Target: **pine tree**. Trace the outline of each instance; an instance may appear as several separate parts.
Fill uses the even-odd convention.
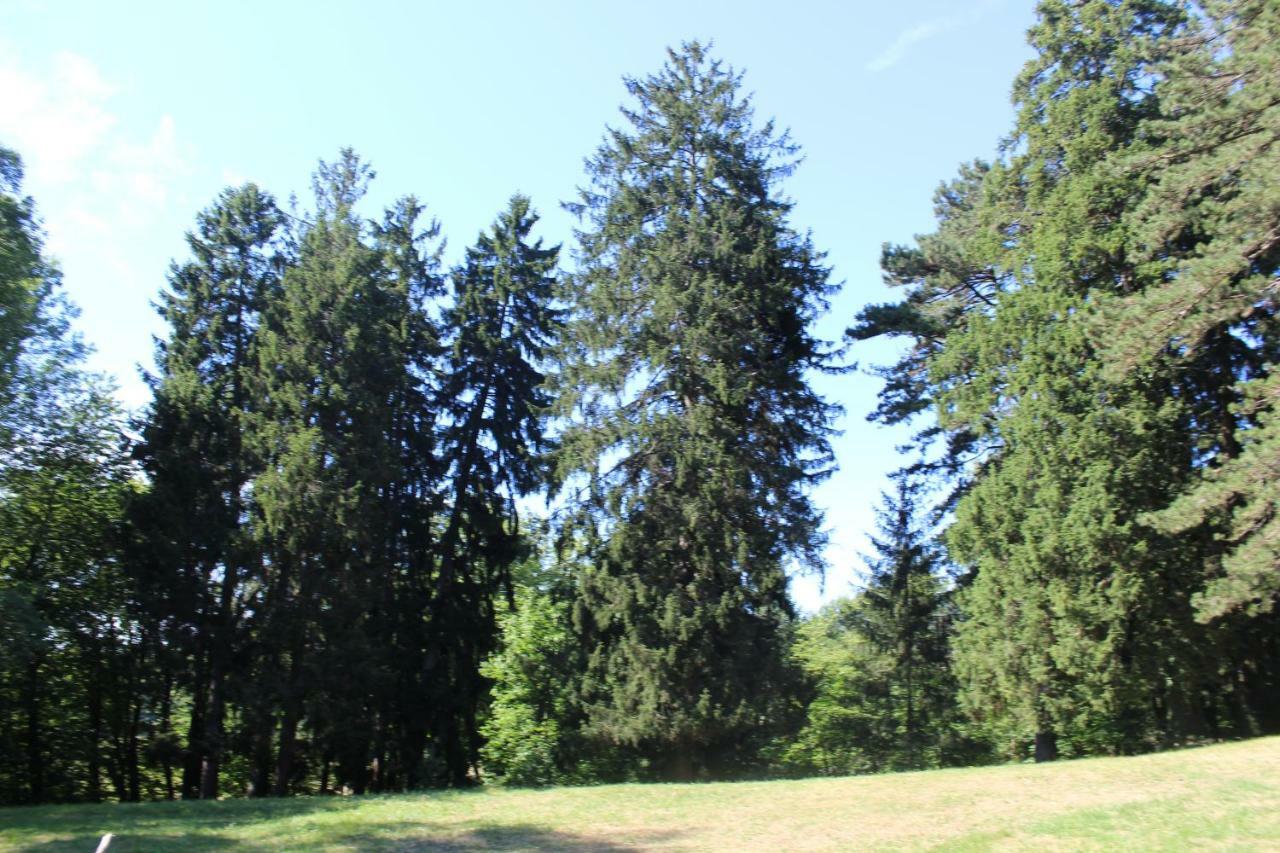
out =
[[[1280,388],[1274,368],[1280,348],[1275,290],[1280,259],[1280,190],[1275,177],[1280,166],[1280,46],[1280,8],[1261,0],[1211,0],[1197,5],[1186,34],[1159,52],[1161,111],[1141,126],[1149,145],[1114,155],[1116,169],[1155,174],[1151,193],[1131,212],[1129,250],[1150,272],[1147,287],[1106,304],[1095,332],[1116,372],[1172,368],[1192,399],[1201,437],[1199,477],[1155,522],[1174,534],[1218,524],[1226,552],[1210,555],[1210,585],[1197,597],[1201,618],[1211,619],[1236,611],[1261,614],[1274,608],[1280,589],[1280,434],[1277,430],[1276,401]]]
[[[585,641],[595,647],[584,689],[591,733],[605,742],[636,748],[669,778],[725,770],[751,758],[752,738],[764,734],[783,706],[792,676],[784,661],[784,626],[792,616],[785,573],[790,561],[819,565],[822,536],[805,488],[823,475],[831,458],[826,439],[833,410],[810,389],[805,372],[824,366],[828,355],[807,329],[831,290],[819,254],[786,223],[791,205],[778,196],[777,184],[791,170],[795,148],[769,124],[757,128],[738,76],[695,43],[672,51],[658,75],[625,81],[636,106],[622,110],[627,127],[612,130],[587,167],[592,181],[573,208],[581,217],[579,269],[567,292],[571,303],[560,410],[569,420],[557,458],[559,476],[580,497],[569,528],[584,538],[594,564],[583,574],[576,618]]]

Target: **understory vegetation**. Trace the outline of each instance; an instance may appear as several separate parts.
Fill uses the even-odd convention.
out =
[[[198,217],[156,303],[164,325],[144,411],[122,412],[108,378],[89,372],[15,152],[0,149],[0,804],[24,804],[396,792],[430,788],[849,775],[1018,761],[1125,755],[1280,731],[1280,4],[1266,0],[1040,0],[1029,62],[1012,86],[1017,118],[991,159],[964,164],[935,194],[936,230],[883,250],[882,269],[898,300],[862,307],[839,342],[814,333],[837,286],[783,191],[800,151],[786,133],[756,116],[741,75],[699,42],[672,49],[656,74],[627,80],[621,117],[586,162],[571,248],[545,243],[532,200],[518,195],[447,269],[441,227],[411,194],[376,212],[365,210],[373,169],[350,149],[317,167],[309,203],[285,205],[253,183],[224,190]],[[809,617],[795,612],[788,576],[822,568],[826,538],[810,489],[840,465],[829,445],[839,411],[813,389],[815,374],[849,372],[862,340],[900,340],[871,420],[915,429],[883,500],[862,590]],[[1061,771],[1080,785],[1081,820],[1107,836],[1124,807],[1155,831],[1194,796],[1178,785],[1167,803],[1093,797],[1091,768],[1176,767],[1193,753],[1161,765],[1087,764]],[[306,808],[236,812],[261,821],[225,839],[259,843],[281,815],[323,822],[346,812],[311,800]],[[1011,768],[927,777],[955,798],[977,780],[1039,779]],[[542,799],[432,799],[458,816],[484,802],[522,815]],[[715,789],[765,801],[779,791],[872,792],[842,787]],[[1276,829],[1239,802],[1224,805],[1248,832]],[[13,812],[22,842],[43,833],[38,812]],[[560,795],[586,809],[608,804],[611,790]],[[1041,815],[1073,838],[1067,810]]]

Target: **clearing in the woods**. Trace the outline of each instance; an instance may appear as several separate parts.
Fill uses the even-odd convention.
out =
[[[714,784],[641,784],[538,790],[487,789],[410,795],[243,800],[0,809],[0,849],[92,851],[103,832],[116,834],[110,851],[300,850],[597,850],[840,850],[945,846],[949,849],[1280,849],[1280,736],[1144,756],[845,778]]]

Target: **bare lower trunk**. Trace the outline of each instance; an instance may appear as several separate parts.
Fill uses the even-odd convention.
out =
[[[217,660],[211,668],[211,679],[210,700],[203,729],[203,755],[201,764],[200,791],[200,799],[217,799],[219,792],[219,775],[223,736],[225,709],[225,677]]]
[[[296,734],[298,722],[298,715],[292,707],[286,710],[280,729],[275,781],[273,792],[274,796],[280,797],[287,796],[290,791],[290,785],[296,748]]]
[[[41,803],[45,797],[43,748],[42,741],[42,726],[39,689],[40,679],[40,666],[38,660],[32,660],[27,667],[27,687],[25,701],[26,707],[28,782],[28,798],[30,803]]]
[[[1034,747],[1034,758],[1037,763],[1043,762],[1054,761],[1058,758],[1057,735],[1051,731],[1041,731],[1036,733]]]

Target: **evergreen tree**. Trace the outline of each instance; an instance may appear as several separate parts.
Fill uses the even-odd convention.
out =
[[[823,537],[805,489],[828,470],[831,409],[809,387],[805,372],[826,365],[828,355],[807,330],[831,289],[819,254],[786,223],[791,204],[778,197],[777,184],[790,170],[795,148],[769,124],[755,128],[751,103],[740,94],[740,78],[695,43],[670,52],[666,66],[655,76],[625,82],[636,106],[622,110],[628,126],[612,130],[587,166],[592,181],[573,208],[587,224],[579,234],[579,269],[567,293],[573,312],[568,328],[560,411],[569,418],[557,458],[559,477],[577,489],[571,528],[584,538],[593,563],[583,576],[575,619],[593,651],[584,689],[591,733],[606,742],[638,748],[669,778],[688,778],[698,771],[724,771],[751,759],[753,744],[785,706],[792,679],[784,654],[785,626],[792,616],[785,571],[790,561],[817,566]]]
[[[158,375],[151,380],[154,399],[142,430],[143,440],[136,452],[152,482],[131,512],[146,544],[137,562],[149,569],[148,585],[169,645],[186,656],[192,709],[181,791],[184,797],[217,798],[233,660],[244,643],[249,594],[261,577],[261,553],[250,527],[245,492],[259,466],[245,441],[246,422],[255,405],[252,392],[256,341],[262,312],[277,290],[283,266],[278,236],[283,217],[271,197],[253,185],[227,190],[197,218],[196,230],[186,236],[193,259],[172,269],[159,309],[171,332],[157,347]]]
[[[1211,0],[1197,5],[1186,34],[1159,51],[1161,111],[1141,125],[1147,145],[1113,155],[1115,169],[1154,174],[1152,190],[1130,214],[1129,252],[1147,269],[1147,287],[1106,304],[1095,331],[1115,372],[1172,368],[1191,401],[1200,436],[1198,476],[1185,493],[1154,520],[1167,531],[1181,533],[1209,524],[1220,525],[1225,550],[1210,553],[1210,584],[1197,598],[1201,618],[1219,617],[1234,610],[1255,614],[1272,610],[1280,592],[1280,491],[1280,440],[1275,413],[1280,384],[1274,369],[1278,354],[1276,283],[1280,260],[1280,188],[1277,184],[1280,130],[1280,9],[1263,0]]]
[[[942,555],[923,524],[919,480],[903,471],[894,476],[895,492],[885,495],[878,513],[879,535],[871,540],[876,554],[866,559],[870,574],[867,585],[857,596],[836,602],[799,626],[793,651],[810,680],[812,693],[807,703],[805,724],[795,735],[784,737],[777,755],[784,769],[829,774],[862,773],[979,763],[989,758],[988,745],[971,733],[959,710],[956,681],[950,669],[949,644],[957,612],[941,571]]]
[[[437,701],[449,709],[442,712],[442,746],[451,785],[462,785],[478,758],[477,719],[484,694],[479,665],[493,649],[496,632],[494,601],[502,592],[513,593],[508,570],[523,546],[514,501],[543,484],[544,417],[549,403],[541,368],[559,329],[559,312],[552,304],[559,247],[543,248],[541,240],[528,242],[537,218],[527,198],[516,195],[488,233],[481,234],[454,276],[455,298],[443,320],[452,337],[441,406],[450,421],[442,436],[442,455],[450,471],[450,507],[440,542],[435,594],[431,611],[432,643],[446,664]]]
[[[1201,528],[1175,538],[1145,525],[1150,511],[1166,505],[1191,477],[1202,418],[1191,403],[1204,394],[1166,370],[1120,376],[1108,371],[1083,316],[1098,302],[1142,289],[1152,272],[1129,252],[1129,215],[1152,184],[1150,172],[1112,168],[1111,151],[1145,148],[1142,128],[1160,112],[1154,56],[1180,33],[1186,19],[1178,4],[1145,1],[1068,3],[1045,0],[1030,38],[1038,53],[1015,84],[1019,121],[1001,162],[965,173],[941,198],[939,231],[911,250],[886,252],[886,272],[912,289],[903,304],[864,311],[854,336],[904,332],[918,342],[906,359],[891,370],[882,409],[889,417],[909,416],[929,403],[947,440],[939,467],[958,484],[955,519],[946,536],[953,558],[971,572],[956,649],[966,702],[1016,754],[1034,739],[1037,758],[1053,758],[1062,744],[1077,752],[1138,750],[1218,726],[1215,666],[1207,649],[1229,638],[1196,627],[1187,594],[1198,586],[1212,532]]]
[[[399,568],[401,532],[417,516],[430,520],[429,492],[402,481],[406,424],[420,430],[435,421],[423,406],[421,349],[433,340],[423,305],[423,289],[432,285],[423,256],[413,257],[416,237],[393,241],[402,251],[396,264],[367,239],[368,228],[352,211],[374,173],[348,149],[332,164],[322,164],[315,177],[317,211],[301,235],[296,263],[285,272],[280,298],[270,314],[257,352],[262,409],[253,422],[255,439],[266,464],[254,490],[266,543],[269,574],[265,596],[266,642],[273,647],[279,725],[274,787],[277,796],[290,792],[307,759],[335,769],[338,783],[360,793],[379,781],[371,772],[379,745],[379,697],[395,682],[395,648],[375,644],[388,627],[379,612]],[[419,206],[409,202],[394,219],[400,235],[414,235]],[[310,755],[299,754],[299,729],[305,718],[315,737]]]
[[[894,754],[891,767],[915,769],[942,764],[948,725],[954,721],[954,684],[949,670],[948,647],[952,607],[940,573],[941,554],[920,525],[919,484],[900,471],[894,478],[896,493],[883,495],[883,506],[878,512],[879,536],[871,539],[876,555],[866,559],[870,575],[858,616],[860,630],[890,661],[888,693],[895,703]]]

